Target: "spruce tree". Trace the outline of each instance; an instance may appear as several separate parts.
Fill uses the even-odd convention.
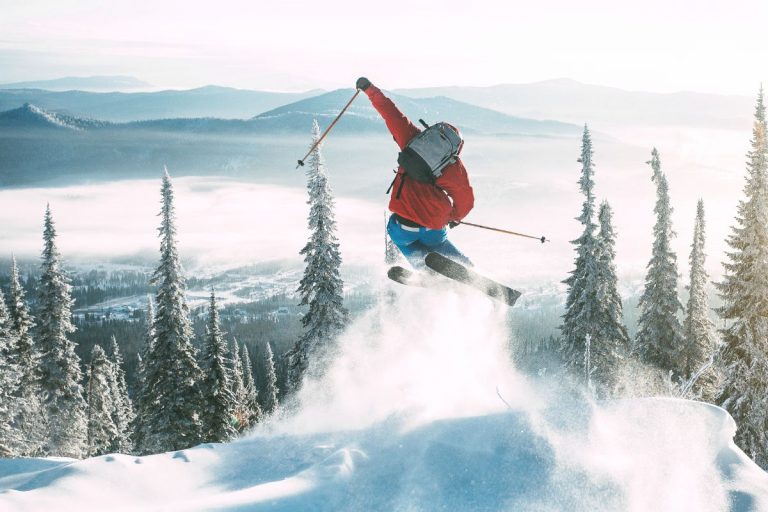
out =
[[[667,180],[662,170],[658,151],[654,148],[649,162],[653,171],[652,179],[657,188],[657,199],[655,207],[656,221],[654,228],[654,240],[651,259],[648,264],[644,290],[639,301],[640,314],[635,348],[643,361],[656,367],[665,373],[670,372],[675,380],[684,375],[683,364],[683,331],[678,315],[683,309],[678,297],[677,284],[678,275],[676,254],[671,250],[671,240],[675,234],[672,229],[671,216],[673,210],[671,206]]]
[[[618,288],[618,281],[615,265],[615,235],[612,224],[612,211],[609,204],[604,201],[600,207],[598,216],[600,228],[596,241],[596,303],[597,309],[591,343],[591,359],[598,392],[611,394],[616,382],[616,378],[621,362],[629,351],[629,338],[623,322],[623,307]]]
[[[147,299],[147,304],[143,342],[140,349],[138,357],[140,363],[137,367],[137,380],[142,381],[144,377],[144,372],[145,368],[144,361],[147,360],[154,347],[155,342],[154,327],[155,314],[153,301],[150,295]]]
[[[201,426],[199,415],[202,405],[200,383],[202,376],[197,361],[197,354],[192,342],[192,330],[189,318],[189,309],[185,295],[185,282],[176,244],[175,214],[171,179],[166,169],[162,182],[162,193],[161,224],[159,230],[161,259],[152,279],[152,283],[158,286],[155,303],[156,309],[153,326],[154,336],[154,345],[144,361],[144,388],[146,395],[143,399],[149,407],[144,410],[145,431],[140,449],[144,453],[154,453],[188,448],[201,441]]]
[[[39,357],[31,333],[35,325],[29,311],[20,277],[16,258],[13,256],[11,271],[8,304],[12,332],[16,339],[13,358],[18,366],[20,374],[19,379],[18,395],[23,405],[16,419],[16,425],[20,429],[24,444],[21,451],[21,455],[30,457],[42,455],[40,450],[44,435],[44,419],[42,411],[39,366]]]
[[[240,347],[236,339],[233,339],[231,350],[232,355],[230,376],[231,376],[230,382],[231,390],[235,403],[235,409],[234,414],[236,421],[236,427],[238,431],[242,431],[245,427],[247,422],[246,405],[246,399],[244,379],[243,368],[240,356]]]
[[[706,289],[709,277],[705,269],[706,256],[705,251],[705,229],[704,206],[703,200],[698,200],[694,229],[694,235],[689,258],[690,270],[689,299],[687,304],[684,325],[685,343],[683,353],[683,376],[687,379],[691,379],[701,368],[709,363],[715,352],[714,326],[708,315],[708,297]],[[714,366],[710,364],[710,370],[704,375],[700,375],[694,385],[698,396],[710,400],[714,398],[716,379],[714,375]]]
[[[91,362],[88,373],[87,394],[87,456],[94,456],[102,455],[114,451],[115,440],[120,438],[119,428],[116,424],[114,412],[120,406],[114,401],[115,397],[113,393],[114,381],[114,370],[113,365],[108,359],[105,352],[99,345],[95,345],[92,351]]]
[[[202,386],[205,407],[201,411],[201,420],[203,432],[203,442],[222,442],[232,439],[236,434],[236,429],[232,421],[237,405],[230,381],[231,372],[228,367],[227,348],[223,333],[220,328],[220,323],[215,294],[212,289],[210,299],[208,324],[203,349],[201,366],[204,372]]]
[[[244,343],[242,347],[241,359],[243,379],[243,390],[244,400],[243,404],[245,416],[246,427],[252,427],[262,419],[263,414],[258,401],[258,391],[256,388],[253,373],[253,368],[247,347]]]
[[[307,182],[310,210],[308,220],[310,235],[308,242],[300,252],[306,264],[304,274],[298,289],[301,300],[300,305],[309,306],[308,311],[302,318],[304,331],[288,354],[289,378],[289,388],[294,391],[298,388],[312,361],[321,367],[337,337],[348,321],[348,313],[343,304],[343,283],[340,277],[341,256],[335,232],[334,201],[325,171],[319,145],[311,154],[307,175]],[[320,130],[315,119],[312,131],[313,144],[319,140]]]
[[[762,87],[759,93],[754,116],[753,136],[747,158],[747,172],[744,190],[745,197],[738,205],[736,223],[727,241],[731,249],[727,254],[728,261],[724,263],[725,275],[722,282],[716,285],[725,304],[719,310],[720,316],[731,323],[722,331],[725,344],[720,360],[726,380],[716,401],[735,418],[738,428],[735,438],[737,445],[764,469],[768,469],[768,417],[765,399],[768,394],[768,144],[766,140],[766,118]]]
[[[14,256],[12,262],[8,302],[8,312],[10,319],[10,327],[17,340],[13,356],[19,366],[22,373],[22,387],[34,390],[40,381],[37,372],[38,363],[31,331],[34,326],[34,322],[31,316],[26,302],[24,289],[20,281],[18,266]]]
[[[397,264],[399,260],[400,255],[400,251],[393,242],[390,237],[387,230],[388,218],[387,214],[385,212],[384,223],[384,239],[385,243],[384,248],[385,249],[384,253],[385,255],[384,259],[386,264],[391,266]]]
[[[147,307],[143,342],[138,357],[138,362],[136,372],[136,380],[134,397],[135,413],[133,424],[131,428],[135,450],[139,453],[145,453],[147,447],[145,442],[150,425],[150,420],[153,409],[152,394],[147,387],[146,370],[146,362],[154,347],[154,310],[152,298],[149,296]]]
[[[128,393],[123,359],[115,336],[113,335],[110,341],[110,361],[112,365],[113,373],[111,382],[113,386],[112,393],[114,405],[113,415],[115,424],[118,431],[118,435],[110,449],[113,452],[128,454],[133,451],[133,438],[132,431],[135,419],[135,413],[133,405]]]
[[[71,320],[72,297],[69,280],[63,269],[56,243],[56,232],[50,208],[47,207],[45,217],[43,260],[38,290],[37,336],[40,357],[39,362],[40,376],[46,427],[45,437],[42,450],[46,455],[76,457],[82,457],[85,448],[87,424],[86,413],[86,404],[81,383],[82,377],[79,358],[75,352],[75,345],[67,336],[75,330]]]
[[[264,414],[269,415],[275,412],[278,406],[278,394],[277,379],[273,353],[270,343],[266,343],[266,381],[265,394],[263,402],[263,410]]]
[[[17,339],[12,330],[12,322],[6,306],[4,295],[0,289],[0,457],[12,457],[20,454],[23,449],[23,440],[17,424],[17,418],[20,414],[23,406],[21,397],[19,393],[20,373],[18,365],[14,358]]]
[[[593,340],[596,326],[596,316],[599,309],[597,302],[597,271],[595,225],[594,221],[595,197],[593,192],[594,186],[594,173],[593,152],[590,133],[586,124],[582,136],[581,156],[577,161],[582,164],[581,175],[578,183],[585,198],[580,216],[576,218],[583,226],[583,233],[576,239],[571,242],[576,248],[575,267],[569,278],[564,281],[568,288],[563,323],[560,327],[562,337],[560,349],[563,364],[577,375],[583,374],[584,370],[586,336],[591,335]]]

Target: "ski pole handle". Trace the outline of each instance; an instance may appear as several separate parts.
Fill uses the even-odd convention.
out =
[[[322,141],[338,121],[352,103],[357,97],[361,90],[357,89],[355,93],[351,99],[347,103],[341,111],[316,142],[312,146],[304,157],[298,161],[297,170],[300,166],[304,166],[304,162]]]
[[[460,224],[484,229],[502,233],[512,235],[533,239],[539,240],[542,244],[549,241],[545,236],[538,237],[507,230],[492,227],[476,224],[463,221],[459,221]]]

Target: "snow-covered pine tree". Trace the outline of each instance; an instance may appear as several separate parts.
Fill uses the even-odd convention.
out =
[[[745,197],[738,205],[736,223],[727,241],[732,250],[727,253],[728,261],[724,263],[725,277],[716,285],[725,304],[719,310],[720,316],[731,323],[722,331],[725,346],[721,353],[721,365],[726,381],[716,401],[735,418],[738,428],[735,438],[737,445],[764,469],[768,469],[768,373],[768,142],[766,138],[766,113],[761,86],[755,111],[751,147],[747,157],[747,172],[744,190]]]
[[[45,214],[43,259],[38,289],[37,338],[39,350],[39,366],[46,430],[42,451],[47,455],[57,456],[80,457],[84,454],[87,432],[86,403],[81,383],[82,375],[79,358],[75,352],[75,345],[67,336],[76,329],[71,320],[71,286],[63,269],[56,243],[56,231],[49,205]]]
[[[44,435],[44,423],[41,401],[39,365],[39,357],[31,333],[35,325],[29,311],[19,273],[17,262],[14,255],[12,262],[8,300],[8,307],[11,323],[11,329],[16,339],[14,359],[18,366],[20,374],[18,393],[23,405],[16,419],[16,425],[20,429],[24,444],[21,450],[21,455],[31,457],[43,455],[40,450]]]
[[[171,180],[166,168],[162,182],[162,192],[161,225],[159,229],[161,259],[152,279],[152,283],[158,286],[155,303],[156,309],[153,326],[154,336],[154,345],[144,361],[144,388],[146,395],[142,399],[150,405],[141,420],[146,422],[143,443],[140,449],[144,454],[184,449],[199,443],[201,439],[201,426],[199,415],[202,405],[200,386],[202,375],[197,362],[197,354],[192,342],[192,330],[189,318],[189,309],[185,295],[185,282],[176,244],[175,213]]]
[[[595,369],[592,364],[592,338],[590,334],[585,335],[584,373],[584,378],[585,388],[591,397],[594,393],[595,387],[592,379]]]
[[[97,456],[112,452],[116,440],[120,438],[119,428],[115,422],[115,410],[120,406],[115,402],[114,389],[114,368],[101,346],[95,345],[92,351],[91,361],[88,374],[87,393],[87,456]]]
[[[270,343],[266,343],[266,384],[264,392],[265,392],[263,403],[263,411],[265,415],[269,415],[275,412],[278,406],[278,393],[276,369],[275,368],[273,351]]]
[[[304,331],[288,354],[289,380],[289,390],[297,390],[312,361],[320,367],[329,350],[348,321],[348,313],[343,304],[343,283],[340,277],[341,256],[335,232],[334,201],[325,171],[319,145],[311,154],[307,173],[308,203],[310,207],[308,222],[310,237],[300,254],[304,255],[306,266],[298,291],[301,297],[300,305],[309,305],[309,310],[302,318]],[[320,135],[319,127],[315,119],[312,130],[312,143],[318,142]]]
[[[200,417],[202,425],[204,442],[225,442],[235,437],[237,433],[232,421],[237,407],[237,402],[232,389],[226,343],[221,329],[215,294],[214,290],[211,290],[208,321],[202,353],[201,367],[204,373],[202,388],[205,405],[201,412]]]
[[[114,445],[110,447],[110,452],[127,454],[133,452],[133,439],[132,430],[135,418],[135,413],[133,404],[128,393],[124,368],[124,362],[116,339],[113,334],[110,341],[110,361],[112,365],[113,373],[112,383],[113,387],[112,392],[114,407],[113,415],[115,424],[118,431],[118,436],[115,440]]]
[[[253,369],[252,362],[247,347],[244,343],[242,346],[241,361],[243,378],[244,396],[244,407],[246,427],[251,427],[262,420],[263,413],[258,400],[258,391],[255,385],[255,381],[253,375]]]
[[[144,372],[145,368],[144,361],[148,360],[149,355],[153,349],[155,341],[154,328],[155,313],[154,310],[154,304],[151,296],[147,296],[147,304],[143,342],[138,355],[139,364],[137,366],[137,381],[141,383],[144,379]]]
[[[145,362],[154,348],[154,310],[152,298],[148,297],[144,338],[138,357],[134,398],[135,417],[131,429],[133,436],[133,442],[135,449],[138,453],[145,453],[146,445],[145,440],[150,425],[149,421],[153,408],[153,402],[149,399],[152,395],[146,387],[146,366]]]
[[[599,308],[597,302],[597,273],[595,225],[593,218],[595,209],[593,152],[589,128],[585,125],[582,139],[581,156],[577,161],[582,164],[581,175],[578,183],[585,198],[580,216],[576,218],[583,226],[583,231],[580,237],[570,242],[576,246],[575,268],[564,282],[568,288],[563,323],[560,327],[562,336],[560,350],[564,366],[573,371],[574,375],[584,375],[585,339],[588,334],[594,337],[595,317]]]
[[[236,339],[234,339],[230,348],[232,356],[231,362],[230,381],[231,390],[235,401],[235,408],[234,415],[236,419],[236,427],[239,432],[243,430],[246,426],[247,421],[246,406],[246,399],[244,379],[243,368],[240,356],[240,347]]]
[[[594,319],[591,344],[591,356],[596,389],[599,395],[613,394],[618,374],[619,366],[629,350],[629,337],[623,322],[623,309],[621,297],[618,291],[618,282],[615,265],[615,235],[612,223],[612,211],[607,201],[603,201],[600,206],[598,217],[600,226],[595,246],[596,274],[596,301],[597,309]]]
[[[685,379],[691,379],[704,365],[708,364],[715,352],[715,345],[714,326],[708,315],[709,303],[706,288],[709,276],[706,271],[704,202],[700,199],[697,204],[697,209],[694,228],[694,235],[689,258],[690,268],[689,300],[687,304],[684,325],[685,343],[683,353],[683,374]],[[710,364],[710,369],[698,377],[693,387],[695,395],[708,400],[714,400],[718,378],[715,374],[715,366]]]
[[[19,368],[15,358],[17,339],[12,330],[12,324],[3,293],[0,289],[0,457],[6,458],[19,455],[23,449],[23,440],[21,432],[16,423],[17,418],[23,406],[19,392],[20,376]]]
[[[657,198],[655,207],[656,221],[654,228],[654,240],[651,259],[648,264],[644,290],[640,298],[638,307],[640,311],[635,349],[643,361],[654,366],[665,373],[671,372],[675,381],[684,375],[682,350],[684,346],[683,331],[678,315],[683,309],[678,296],[677,283],[678,276],[676,255],[671,248],[671,240],[675,234],[672,228],[671,215],[673,211],[670,201],[667,179],[662,171],[658,150],[654,148],[649,162],[653,171],[652,179],[657,188]]]
[[[388,217],[387,213],[385,212],[384,220],[385,258],[385,263],[391,266],[397,264],[399,260],[400,252],[396,245],[392,241],[387,231]]]

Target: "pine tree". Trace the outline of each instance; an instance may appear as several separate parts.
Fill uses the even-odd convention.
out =
[[[150,419],[153,412],[154,405],[151,400],[152,394],[147,387],[146,370],[146,362],[154,347],[154,309],[151,297],[149,297],[147,307],[144,340],[138,355],[138,362],[136,372],[136,381],[134,398],[135,412],[133,424],[131,428],[135,450],[139,453],[144,453],[146,449],[146,441],[150,425]]]
[[[162,194],[161,225],[159,229],[161,261],[153,276],[152,283],[158,286],[155,303],[156,311],[153,325],[154,345],[144,361],[144,388],[146,395],[142,398],[150,407],[144,411],[145,431],[140,449],[144,453],[154,453],[188,448],[201,441],[201,426],[199,415],[202,405],[200,383],[202,376],[197,361],[196,351],[191,342],[192,333],[185,293],[185,283],[176,245],[175,213],[173,203],[173,191],[170,177],[166,169],[162,182]]]
[[[16,423],[17,419],[23,407],[22,401],[19,393],[20,375],[19,367],[14,357],[17,339],[12,330],[12,324],[3,293],[0,289],[0,457],[12,457],[20,454],[23,449],[23,441]]]
[[[246,397],[242,362],[240,358],[240,347],[237,340],[233,339],[231,350],[232,355],[230,377],[231,390],[235,403],[235,408],[234,415],[236,419],[236,426],[238,431],[242,431],[245,427],[247,422],[246,405]]]
[[[113,335],[110,341],[110,361],[112,365],[113,373],[111,382],[113,386],[112,393],[114,405],[113,415],[118,434],[114,444],[109,448],[113,452],[128,454],[133,451],[133,440],[132,431],[135,418],[135,413],[133,405],[128,393],[123,359],[115,336]]]
[[[623,322],[623,307],[619,292],[615,264],[615,235],[612,224],[612,211],[609,204],[605,201],[601,204],[598,216],[600,227],[595,246],[596,272],[596,304],[597,308],[591,344],[591,358],[598,392],[612,394],[620,363],[629,350],[629,338]]]
[[[51,212],[48,206],[45,217],[43,260],[39,285],[37,336],[40,356],[39,365],[46,429],[43,451],[46,455],[77,457],[82,457],[85,448],[87,424],[86,404],[81,383],[82,377],[79,358],[75,352],[75,345],[67,336],[75,330],[71,320],[71,286],[62,266],[56,243],[56,232]]]
[[[21,433],[24,443],[21,451],[21,455],[30,457],[42,455],[41,446],[45,434],[44,427],[45,423],[42,409],[39,367],[39,357],[31,333],[35,325],[28,308],[15,257],[12,257],[12,263],[8,301],[8,308],[11,324],[11,329],[16,339],[13,358],[18,366],[20,374],[18,395],[23,405],[16,419],[16,424]]]
[[[209,317],[201,364],[204,374],[202,385],[205,406],[201,412],[201,418],[203,433],[203,442],[223,442],[235,438],[236,430],[232,421],[237,405],[230,381],[231,372],[228,367],[227,349],[224,334],[221,330],[215,294],[212,289],[210,298]]]
[[[38,364],[30,331],[34,326],[34,322],[29,312],[25,297],[24,289],[21,284],[16,260],[13,256],[12,263],[8,301],[8,312],[10,319],[10,328],[13,332],[17,340],[13,357],[19,365],[22,372],[22,386],[34,389],[38,382],[37,368]]]
[[[278,394],[277,379],[272,348],[270,343],[267,343],[266,348],[266,381],[265,396],[263,402],[263,410],[264,414],[269,415],[273,414],[277,410],[278,404]]]
[[[708,315],[708,298],[706,288],[709,277],[705,269],[706,256],[705,251],[705,229],[704,206],[703,200],[699,199],[697,206],[693,241],[689,258],[690,272],[689,298],[686,309],[686,317],[684,322],[685,344],[683,352],[683,374],[686,379],[691,379],[704,365],[708,364],[715,352],[714,326]],[[709,400],[714,399],[715,389],[717,378],[714,374],[715,366],[710,366],[711,370],[698,377],[695,386],[698,396]]]
[[[93,347],[87,386],[87,455],[92,457],[112,452],[115,441],[120,437],[119,428],[116,424],[114,412],[120,406],[114,401],[113,388],[114,370],[113,365],[107,358],[106,353],[98,344]]]
[[[246,345],[244,343],[242,347],[241,359],[243,379],[244,399],[243,407],[244,405],[246,427],[252,427],[262,419],[263,414],[258,401],[258,392],[256,388],[254,379],[251,359]]]
[[[595,225],[593,220],[595,204],[594,187],[594,173],[593,152],[590,133],[585,124],[582,141],[581,155],[578,161],[582,166],[579,184],[581,191],[585,196],[581,214],[577,219],[584,227],[581,236],[572,242],[576,247],[575,268],[564,282],[568,287],[563,323],[560,327],[562,338],[560,350],[564,365],[578,375],[583,374],[585,357],[585,341],[588,334],[594,339],[595,321],[599,306],[596,302],[597,292],[597,271]]]
[[[388,219],[386,212],[385,211],[384,224],[385,257],[384,259],[386,264],[391,266],[397,264],[400,256],[400,252],[389,236],[387,229]]]
[[[649,163],[653,170],[652,180],[657,184],[657,199],[655,207],[656,221],[654,228],[654,240],[651,259],[648,264],[644,290],[639,301],[640,314],[635,348],[643,361],[656,367],[665,373],[672,372],[673,378],[678,379],[684,374],[682,352],[684,343],[683,338],[683,330],[677,314],[683,309],[678,297],[677,286],[678,275],[676,254],[672,250],[670,244],[674,234],[671,222],[672,209],[670,202],[667,180],[662,170],[658,151],[654,148]]]
[[[745,197],[738,205],[736,223],[727,241],[732,250],[727,253],[729,262],[724,263],[725,275],[722,282],[716,284],[725,305],[718,310],[721,317],[732,322],[722,332],[725,344],[720,362],[726,380],[717,400],[734,418],[738,426],[735,442],[764,469],[768,468],[768,420],[766,398],[768,394],[768,142],[766,138],[766,118],[762,87],[757,100],[751,145],[747,158],[747,175],[744,189]]]
[[[295,391],[299,386],[312,361],[320,367],[327,356],[337,337],[348,321],[348,313],[343,304],[343,283],[340,277],[341,257],[335,231],[336,225],[333,211],[334,201],[318,146],[312,153],[307,171],[310,212],[308,219],[310,234],[309,241],[300,252],[304,257],[306,266],[298,291],[301,297],[300,305],[309,305],[309,310],[302,318],[304,332],[289,353],[289,388]],[[314,121],[312,130],[313,144],[319,140],[320,133],[318,123]]]

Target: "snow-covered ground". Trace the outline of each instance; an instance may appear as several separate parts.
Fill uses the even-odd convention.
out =
[[[487,510],[544,511],[768,511],[768,476],[731,443],[736,425],[723,410],[705,404],[664,398],[632,399],[597,403],[565,393],[560,387],[527,380],[511,366],[506,352],[505,309],[474,293],[445,289],[438,291],[391,286],[379,305],[358,319],[343,336],[331,367],[321,376],[306,382],[292,409],[236,442],[144,457],[110,455],[84,460],[0,460],[0,511],[163,510],[167,511],[213,510],[358,511]]]
[[[122,455],[109,455],[83,461],[2,461],[0,468],[2,489],[16,489],[0,495],[0,509],[24,511],[141,510],[287,510],[359,511],[363,510],[678,511],[759,511],[768,508],[768,477],[729,441],[735,425],[721,409],[691,402],[657,399],[622,402],[594,408],[573,403],[535,416],[523,411],[497,412],[475,417],[438,420],[408,429],[396,418],[365,429],[307,434],[265,434],[226,445],[204,445],[188,450],[140,458]]]

